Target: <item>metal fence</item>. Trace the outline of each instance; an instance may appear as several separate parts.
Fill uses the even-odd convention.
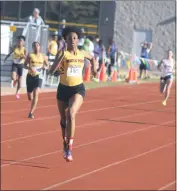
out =
[[[5,76],[10,73],[8,72],[11,70],[12,64],[12,59],[9,59],[7,63],[5,65],[2,58],[9,53],[11,49],[16,43],[17,37],[20,35],[24,35],[26,38],[25,46],[28,52],[28,53],[32,52],[32,44],[34,41],[38,41],[40,43],[41,47],[41,52],[45,54],[47,53],[48,41],[48,30],[49,26],[47,25],[39,25],[31,23],[23,22],[9,21],[1,20],[1,32],[2,30],[1,37],[1,82],[9,77],[10,80],[10,76]],[[24,73],[22,81],[23,82],[22,86],[26,88],[26,76],[27,72],[24,68]]]
[[[29,53],[30,52],[32,51],[32,42],[37,41],[41,44],[41,52],[45,53],[47,52],[48,40],[48,30],[49,26],[47,25],[39,25],[31,23],[24,22],[20,22],[10,21],[1,20],[1,27],[5,26],[9,26],[10,32],[10,36],[9,34],[10,41],[9,48],[13,46],[16,42],[17,37],[20,35],[24,35],[26,38],[25,46]],[[2,35],[1,36],[1,40],[2,38],[4,34]]]

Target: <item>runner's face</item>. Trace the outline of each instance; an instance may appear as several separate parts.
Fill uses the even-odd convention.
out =
[[[35,11],[34,10],[33,15],[35,18],[39,16],[37,15],[39,15],[37,11]]]
[[[96,42],[98,43],[99,42],[99,38],[96,38]]]
[[[58,36],[54,36],[54,40],[57,41],[58,40]]]
[[[18,42],[19,46],[24,46],[24,40],[22,39],[21,38]]]
[[[144,43],[144,48],[147,48],[147,43]]]
[[[40,52],[40,45],[37,43],[35,43],[33,47],[34,52]]]
[[[66,39],[66,43],[68,44],[68,47],[73,49],[77,47],[78,45],[78,35],[76,33],[72,32],[73,33],[69,33]]]
[[[168,57],[171,58],[172,58],[173,54],[173,52],[172,51],[168,51]]]

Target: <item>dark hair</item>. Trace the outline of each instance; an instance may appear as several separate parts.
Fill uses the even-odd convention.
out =
[[[21,35],[16,38],[19,40],[23,39],[25,41],[26,40],[25,36]]]
[[[80,29],[75,27],[67,27],[65,28],[64,28],[62,32],[62,37],[63,35],[64,40],[66,40],[66,38],[70,32],[71,34],[72,32],[77,34],[79,39],[81,38],[81,34],[82,34]]]
[[[98,36],[100,35],[97,35],[96,34],[95,39],[100,37]]]
[[[59,35],[58,37],[58,41],[62,40],[62,36]]]
[[[33,47],[37,44],[40,45],[40,43],[36,41],[35,40],[32,44],[32,48]]]
[[[91,41],[93,42],[93,40],[94,40],[92,36],[88,36],[87,38]]]
[[[103,45],[103,40],[99,40],[98,44]]]

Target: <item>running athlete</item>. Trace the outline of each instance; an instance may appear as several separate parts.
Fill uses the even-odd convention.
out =
[[[58,51],[58,33],[57,31],[53,33],[51,42],[49,43],[48,50],[48,54],[49,68],[50,68],[53,63],[55,59],[55,57]],[[46,80],[48,83],[49,77],[51,77],[51,85],[52,85],[54,77],[54,76],[47,75],[47,80]]]
[[[40,52],[40,44],[37,42],[33,42],[32,46],[33,48],[33,53],[29,54],[27,57],[25,61],[25,68],[28,69],[28,72],[26,80],[27,90],[27,94],[29,101],[32,101],[31,104],[30,112],[29,113],[28,118],[34,118],[34,116],[33,114],[36,108],[38,101],[39,88],[41,88],[43,80],[43,70],[48,68],[48,61],[46,56]],[[33,97],[32,95],[33,92]]]
[[[158,66],[158,68],[161,72],[160,85],[160,91],[161,93],[165,93],[165,98],[162,103],[165,107],[166,106],[168,98],[169,98],[170,92],[172,86],[173,80],[173,71],[175,63],[175,62],[173,58],[173,52],[170,50],[168,50],[168,54],[166,59],[162,59],[162,60]]]
[[[85,96],[85,88],[83,83],[82,72],[84,65],[84,58],[88,59],[91,63],[93,68],[93,75],[96,76],[97,72],[96,67],[96,63],[95,58],[88,53],[83,50],[78,50],[78,43],[81,35],[81,31],[77,28],[68,27],[63,30],[62,35],[66,41],[67,45],[67,50],[63,50],[58,53],[55,61],[50,70],[51,74],[58,70],[60,71],[60,81],[57,92],[57,99],[58,107],[61,118],[60,124],[62,129],[62,133],[64,148],[63,157],[69,162],[73,160],[72,153],[72,148],[73,140],[75,133],[75,125],[76,115],[82,104]]]
[[[49,59],[49,64],[52,65],[55,59],[56,53],[57,55],[58,47],[58,42],[57,44],[58,38],[58,32],[56,32],[52,35],[52,39],[50,43],[49,42],[48,53],[49,57],[48,61]]]
[[[16,84],[17,81],[17,83],[16,98],[19,99],[20,97],[20,95],[19,94],[22,82],[22,77],[24,64],[27,53],[27,52],[24,46],[25,38],[24,36],[19,36],[18,39],[17,45],[15,45],[15,46],[11,52],[5,57],[4,62],[6,61],[9,56],[13,53],[12,58],[13,58],[12,69],[12,75],[11,73],[12,83],[11,81],[13,88]]]

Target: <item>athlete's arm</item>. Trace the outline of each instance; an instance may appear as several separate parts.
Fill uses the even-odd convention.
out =
[[[6,61],[14,51],[15,47],[13,47],[10,53],[5,57],[4,62],[6,62]]]
[[[55,60],[49,71],[49,73],[50,73],[54,74],[58,69],[64,57],[64,51],[62,50],[58,52],[55,58]]]
[[[173,70],[174,74],[176,70],[176,63],[174,59],[173,61]]]
[[[44,54],[44,69],[48,69],[49,66],[48,61],[47,55],[46,57]]]
[[[24,53],[25,54],[21,56],[20,59],[26,59],[27,55],[27,52],[25,48]]]
[[[25,60],[24,67],[24,68],[29,70],[30,69],[29,65],[30,61],[30,56],[28,54]]]
[[[161,71],[161,69],[160,68],[163,62],[163,58],[159,64],[158,63],[157,69]]]
[[[90,55],[88,52],[84,51],[82,51],[84,55],[85,58],[89,60],[90,60],[91,65],[92,65],[94,78],[95,77],[97,76],[97,71],[96,66],[97,62],[94,57],[95,56]]]

